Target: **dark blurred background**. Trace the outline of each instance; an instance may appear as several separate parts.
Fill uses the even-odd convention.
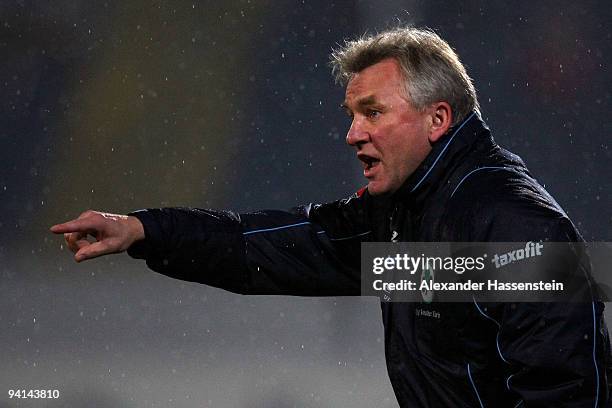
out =
[[[520,155],[572,218],[588,241],[611,241],[610,176],[612,9],[605,1],[570,1],[505,3],[482,1],[242,1],[220,2],[23,0],[0,2],[0,85],[3,91],[0,108],[0,406],[85,407],[397,407],[384,365],[380,311],[375,298],[327,298],[245,297],[161,276],[123,254],[75,265],[61,238],[48,233],[48,226],[75,217],[88,208],[124,213],[139,208],[166,206],[216,207],[246,211],[261,208],[289,208],[299,203],[325,201],[349,195],[365,183],[353,153],[343,142],[349,121],[338,107],[344,91],[333,83],[327,63],[330,50],[348,38],[403,22],[432,28],[452,43],[475,80],[483,113],[499,143]],[[58,388],[62,396],[56,401],[8,400],[8,389]]]

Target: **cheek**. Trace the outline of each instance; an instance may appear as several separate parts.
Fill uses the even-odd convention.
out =
[[[389,124],[387,125],[381,125],[377,127],[376,132],[371,134],[371,140],[374,147],[379,151],[387,155],[391,154],[405,143],[405,131],[404,126],[399,126],[396,124]]]
[[[414,141],[410,136],[410,129],[403,127],[397,128],[396,126],[384,141],[384,145],[382,147],[387,155],[396,162],[400,161],[408,155],[414,148]]]

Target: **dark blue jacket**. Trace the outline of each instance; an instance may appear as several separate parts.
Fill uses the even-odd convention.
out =
[[[249,214],[188,208],[149,209],[131,213],[143,222],[146,239],[135,244],[127,251],[131,256],[145,259],[150,269],[175,278],[202,283],[242,294],[261,294],[315,296],[360,295],[360,243],[366,241],[471,242],[581,241],[581,237],[562,209],[529,173],[519,157],[499,147],[478,114],[474,113],[435,144],[429,156],[392,197],[371,197],[365,189],[349,198],[326,204],[305,206],[289,211],[263,211]],[[402,407],[605,407],[608,397],[606,374],[609,357],[608,334],[603,319],[603,303],[593,300],[588,302],[566,303],[381,303],[384,326],[387,367],[396,396]]]

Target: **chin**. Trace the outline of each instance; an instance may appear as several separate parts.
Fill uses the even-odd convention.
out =
[[[388,186],[383,183],[374,181],[370,181],[367,187],[369,195],[376,196],[387,194],[391,192],[391,190]]]

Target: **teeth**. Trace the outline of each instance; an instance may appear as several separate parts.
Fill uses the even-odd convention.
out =
[[[375,164],[378,164],[379,160],[369,156],[365,155],[364,155],[359,158],[363,163],[364,167],[365,170],[369,170],[373,168]]]

